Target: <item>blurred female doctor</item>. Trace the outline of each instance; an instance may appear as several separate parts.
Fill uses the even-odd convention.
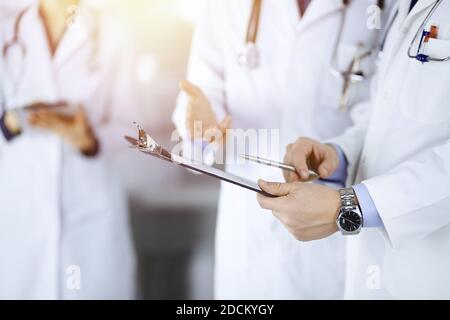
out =
[[[196,135],[194,121],[202,121],[202,129],[217,128],[223,131],[232,123],[234,129],[271,129],[279,131],[278,148],[265,148],[266,139],[259,137],[258,143],[244,145],[232,155],[227,152],[226,171],[255,181],[263,176],[283,182],[282,172],[252,164],[236,164],[236,155],[247,153],[280,160],[289,141],[303,135],[325,138],[333,137],[344,131],[352,122],[350,109],[366,95],[370,75],[373,71],[373,49],[377,44],[378,31],[369,30],[367,10],[378,2],[373,0],[357,1],[329,0],[314,1],[281,0],[210,0],[194,37],[187,82],[180,84],[185,93],[180,96],[174,119],[188,149],[191,139],[205,139]],[[216,299],[294,299],[343,298],[344,241],[335,237],[313,243],[299,243],[287,233],[279,223],[259,207],[254,193],[224,183],[221,187],[216,239],[216,258],[215,285]],[[359,84],[352,84],[351,93],[345,89],[350,82],[342,75],[347,71],[362,74]]]
[[[2,98],[0,148],[0,298],[51,299],[87,299],[132,298],[134,294],[134,256],[129,230],[126,204],[123,193],[107,167],[105,159],[115,140],[123,134],[121,122],[127,123],[131,94],[128,86],[127,65],[117,48],[112,48],[105,32],[105,22],[95,10],[86,6],[70,7],[79,3],[75,0],[42,0],[22,10],[2,10],[0,22],[2,56],[1,63],[1,88]],[[69,16],[76,11],[79,15]]]

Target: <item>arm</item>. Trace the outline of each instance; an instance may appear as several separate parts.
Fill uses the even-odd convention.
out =
[[[450,223],[450,217],[449,213],[450,203],[450,139],[444,143],[430,149],[418,156],[404,162],[386,174],[363,181],[375,205],[379,212],[384,225],[383,233],[393,247],[400,247],[412,241],[425,237]]]
[[[383,226],[383,224],[379,213],[365,185],[363,184],[359,184],[352,186],[356,194],[361,211],[364,217],[364,223],[363,227],[368,228],[379,227]],[[329,177],[326,181],[334,182],[340,185],[341,187],[345,185],[345,181],[347,180],[347,170],[348,162],[344,153],[342,149],[338,145],[334,145],[339,159],[339,165],[335,172]]]
[[[414,241],[419,240],[446,226],[450,223],[450,216],[448,212],[450,204],[450,139],[442,144],[429,149],[417,156],[406,161],[387,173],[364,181],[362,185],[354,186],[364,214],[375,214],[368,223],[372,226],[384,226],[380,230],[393,248],[400,248]],[[258,195],[259,202],[262,207],[271,210],[288,228],[298,240],[312,240],[324,238],[336,232],[334,225],[340,203],[338,192],[331,188],[315,184],[291,183],[285,184],[261,182],[260,186],[262,190],[279,197],[274,199]]]

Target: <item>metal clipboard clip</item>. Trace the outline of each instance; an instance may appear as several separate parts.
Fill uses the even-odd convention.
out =
[[[130,144],[130,148],[135,149],[143,153],[160,159],[168,162],[209,176],[235,185],[264,195],[270,197],[275,197],[272,195],[268,194],[260,189],[256,182],[253,182],[241,177],[236,176],[227,172],[199,163],[194,162],[190,160],[177,155],[173,154],[165,149],[146,133],[139,124],[134,123],[138,130],[138,137],[136,138],[125,136],[125,140]]]

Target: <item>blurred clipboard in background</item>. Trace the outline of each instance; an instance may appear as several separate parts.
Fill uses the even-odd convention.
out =
[[[273,197],[275,196],[263,192],[257,184],[244,178],[233,175],[222,170],[199,163],[194,162],[190,160],[171,153],[165,149],[154,140],[137,124],[138,132],[138,137],[136,138],[125,136],[125,138],[131,146],[130,147],[150,156],[155,157],[168,162],[194,171],[235,185],[264,195],[269,197]]]

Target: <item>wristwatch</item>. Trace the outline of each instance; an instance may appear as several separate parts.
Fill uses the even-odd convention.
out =
[[[339,229],[343,235],[355,235],[359,234],[362,228],[363,224],[363,216],[359,206],[355,192],[352,188],[347,188],[339,190],[341,200],[341,204],[336,221],[337,225]]]

